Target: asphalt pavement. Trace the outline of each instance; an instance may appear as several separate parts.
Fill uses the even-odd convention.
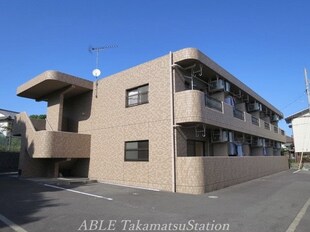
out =
[[[193,195],[131,188],[100,183],[81,184],[77,183],[69,184],[55,182],[48,179],[24,179],[9,175],[0,175],[0,232],[6,232],[16,231],[21,232],[64,231],[68,232],[73,231],[225,231],[248,232],[286,232],[290,231],[303,232],[310,232],[310,172],[302,171],[294,174],[292,170],[279,173],[202,195]]]

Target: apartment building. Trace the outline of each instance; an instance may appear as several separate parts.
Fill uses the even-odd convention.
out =
[[[21,134],[23,148],[21,152],[20,167],[23,176],[85,176],[99,181],[171,191],[198,194],[221,188],[288,169],[287,158],[280,155],[281,143],[285,143],[285,133],[277,125],[284,115],[272,105],[239,80],[194,47],[180,50],[94,82],[55,71],[47,71],[17,88],[17,95],[19,96],[47,102],[47,121],[30,120],[26,113],[22,113],[18,116],[14,134]]]

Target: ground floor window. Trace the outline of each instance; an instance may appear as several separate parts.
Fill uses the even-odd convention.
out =
[[[205,143],[204,141],[188,140],[187,141],[187,156],[205,156]]]
[[[149,161],[149,141],[147,140],[143,140],[141,141],[126,141],[125,144],[125,161]]]

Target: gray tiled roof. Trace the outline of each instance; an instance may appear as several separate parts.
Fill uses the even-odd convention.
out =
[[[19,113],[19,112],[12,111],[3,109],[0,109],[0,114],[5,116],[0,116],[0,119],[14,118],[15,115]]]

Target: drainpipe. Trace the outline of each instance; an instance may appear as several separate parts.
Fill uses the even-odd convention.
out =
[[[171,139],[172,145],[171,143],[172,157],[172,188],[173,192],[176,192],[176,158],[175,135],[175,130],[174,126],[175,122],[174,103],[174,91],[175,93],[174,86],[174,78],[173,71],[174,73],[173,67],[174,69],[173,60],[173,54],[174,53],[170,52],[170,78],[171,96],[171,100],[170,98],[171,104]]]

